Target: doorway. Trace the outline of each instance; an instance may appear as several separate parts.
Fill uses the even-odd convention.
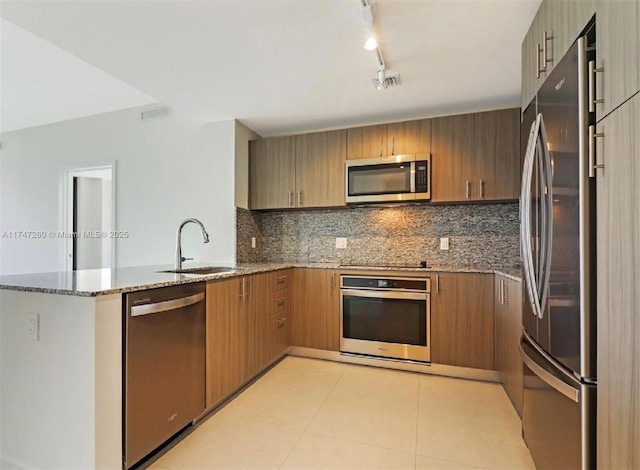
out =
[[[63,266],[66,271],[88,269],[103,269],[113,267],[115,255],[114,238],[111,236],[115,227],[115,163],[105,165],[66,169],[62,180],[64,205],[62,226],[64,235]]]

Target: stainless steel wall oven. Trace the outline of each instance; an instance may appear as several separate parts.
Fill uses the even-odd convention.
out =
[[[426,278],[419,278],[359,276],[343,275],[341,279],[341,337],[340,352],[426,362],[430,362],[430,280]]]

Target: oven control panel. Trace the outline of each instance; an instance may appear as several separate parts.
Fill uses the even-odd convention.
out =
[[[341,288],[360,289],[393,290],[423,292],[430,292],[430,279],[420,278],[381,277],[357,276],[341,276]]]

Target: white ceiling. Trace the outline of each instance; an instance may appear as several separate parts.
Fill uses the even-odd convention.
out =
[[[374,53],[363,50],[365,27],[360,15],[360,0],[321,0],[101,1],[2,1],[1,16],[154,98],[188,114],[200,122],[237,118],[264,136],[308,130],[519,105],[521,42],[542,0],[375,0],[375,26],[390,73],[401,73],[401,87],[376,92],[370,81],[378,68]],[[88,99],[83,92],[51,107],[73,108]],[[25,98],[25,90],[9,89],[16,102]],[[137,98],[128,96],[133,107]]]
[[[0,62],[0,131],[5,132],[151,103],[156,100],[91,65],[5,20],[0,20],[1,57]]]

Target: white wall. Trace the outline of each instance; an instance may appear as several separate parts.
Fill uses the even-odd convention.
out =
[[[82,297],[2,290],[0,296],[0,388],[2,399],[0,403],[0,468],[117,468],[121,465],[122,449],[122,367],[122,300],[120,294],[97,297]],[[29,311],[40,315],[39,341],[28,340],[25,333],[26,315]]]
[[[97,165],[116,161],[116,230],[129,231],[129,238],[116,240],[116,266],[148,265],[174,262],[176,228],[185,217],[197,217],[203,222],[211,236],[211,243],[203,245],[198,228],[191,224],[183,230],[183,255],[214,263],[232,263],[235,259],[235,219],[234,196],[235,166],[235,120],[230,120],[204,125],[197,124],[185,116],[174,113],[170,117],[140,121],[140,107],[3,134],[0,161],[0,232],[19,231],[60,231],[60,190],[62,169],[77,166]],[[0,274],[52,271],[61,270],[62,241],[57,239],[26,239],[0,238]]]
[[[235,205],[240,208],[249,209],[249,141],[254,139],[261,138],[258,134],[238,121],[235,121]]]

